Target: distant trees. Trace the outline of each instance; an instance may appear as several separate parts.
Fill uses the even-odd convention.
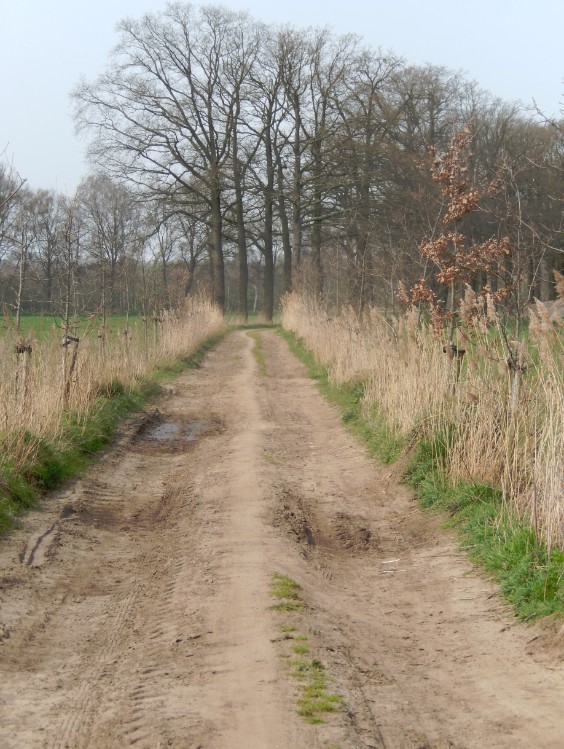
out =
[[[171,214],[177,211],[199,223],[206,234],[214,299],[225,306],[225,262],[237,255],[239,313],[246,318],[249,300],[248,256],[262,256],[263,312],[269,320],[273,315],[275,290],[289,290],[296,281],[317,295],[331,292],[340,282],[341,298],[361,309],[368,303],[391,303],[401,276],[412,280],[422,271],[416,247],[436,229],[442,199],[430,176],[428,148],[445,151],[453,134],[470,122],[475,148],[473,168],[479,179],[502,179],[504,195],[489,205],[489,214],[472,214],[472,242],[491,235],[493,226],[510,231],[519,246],[518,266],[506,270],[519,276],[524,296],[552,294],[548,271],[562,262],[562,185],[550,167],[562,168],[562,143],[548,125],[529,120],[512,107],[491,98],[463,77],[440,67],[410,67],[392,56],[364,48],[355,36],[336,37],[325,29],[301,31],[258,24],[245,15],[219,8],[174,4],[163,13],[120,24],[121,40],[105,72],[94,82],[82,84],[75,93],[77,123],[92,135],[91,156],[110,174],[131,181],[142,198],[165,200]],[[281,278],[277,279],[276,258],[281,257]]]
[[[447,153],[452,136],[466,125],[471,136],[468,182],[498,184],[478,210],[468,213],[464,229],[469,242],[476,246],[493,236],[507,236],[513,248],[497,271],[476,282],[513,289],[506,303],[519,313],[534,295],[544,300],[554,295],[553,270],[563,270],[563,125],[533,117],[492,97],[461,76],[439,66],[411,66],[391,54],[365,48],[358,36],[337,37],[326,29],[299,29],[264,25],[243,14],[216,7],[174,3],[163,12],[119,24],[119,43],[98,79],[80,84],[74,92],[77,126],[91,136],[89,152],[96,173],[83,180],[73,201],[45,192],[24,197],[29,192],[7,168],[0,169],[0,287],[4,300],[14,305],[22,222],[26,225],[29,294],[21,299],[35,308],[53,310],[60,305],[69,205],[76,225],[75,304],[99,310],[131,308],[145,311],[176,304],[198,284],[208,289],[222,308],[236,309],[243,319],[258,306],[270,320],[279,295],[296,287],[360,310],[371,303],[393,308],[400,279],[410,285],[422,277],[439,294],[429,263],[417,250],[440,235],[445,199],[431,175],[431,148],[439,155]]]
[[[129,311],[146,314],[156,310],[178,306],[193,289],[196,272],[207,250],[207,243],[198,226],[192,219],[177,213],[169,214],[155,205],[142,204],[128,188],[101,174],[94,174],[84,179],[71,198],[44,190],[33,191],[22,185],[16,194],[12,183],[3,183],[5,197],[0,248],[0,302],[17,317],[23,312],[41,312],[57,314],[66,319],[76,313],[98,313],[103,330],[107,316],[113,313]]]

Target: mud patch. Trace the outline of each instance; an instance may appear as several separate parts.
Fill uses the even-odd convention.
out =
[[[159,442],[178,438],[180,435],[180,427],[178,424],[169,422],[163,422],[152,427],[145,436],[147,440],[155,440]]]
[[[299,544],[309,549],[316,547],[318,543],[314,519],[306,506],[303,498],[289,489],[285,488],[280,491],[281,504],[275,508],[273,522],[277,528],[282,528]]]
[[[339,511],[328,525],[321,523],[310,501],[291,489],[285,488],[280,491],[281,503],[275,511],[273,521],[275,526],[284,528],[288,534],[306,550],[320,549],[334,554],[345,553],[354,555],[378,549],[378,539],[369,526],[365,518]]]
[[[378,548],[378,540],[374,535],[364,518],[352,516],[344,512],[340,512],[334,517],[332,528],[333,533],[343,550],[355,553],[367,552]]]
[[[133,444],[136,449],[144,451],[171,453],[185,451],[195,444],[200,438],[221,433],[224,429],[223,420],[211,413],[207,418],[186,416],[177,414],[160,413],[157,409],[143,424],[136,434]]]
[[[78,504],[75,508],[74,517],[85,525],[90,525],[101,530],[120,529],[123,519],[120,509],[107,504],[107,506],[99,502],[87,502]]]
[[[293,535],[298,543],[306,545],[311,548],[317,545],[315,534],[305,515],[301,511],[296,512],[296,507],[292,508],[289,504],[285,504],[280,508],[276,514],[275,523],[278,527],[285,526],[291,535]]]
[[[305,556],[310,552],[315,550],[334,551],[334,542],[332,538],[320,524],[310,502],[296,492],[287,487],[280,491],[281,504],[274,511],[273,523],[276,527],[283,528],[295,541],[301,545]]]
[[[22,578],[14,576],[6,576],[1,578],[0,579],[0,590],[8,590],[22,583]]]

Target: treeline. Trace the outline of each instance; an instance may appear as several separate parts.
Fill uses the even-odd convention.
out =
[[[297,288],[361,310],[367,305],[394,306],[400,281],[409,286],[422,278],[439,295],[438,270],[418,249],[441,234],[446,201],[431,170],[436,156],[448,151],[453,135],[467,127],[471,135],[471,152],[460,166],[480,189],[481,199],[464,218],[464,235],[474,247],[492,238],[507,237],[508,254],[477,283],[495,292],[498,285],[512,290],[505,303],[520,310],[535,297],[546,301],[554,297],[553,269],[562,270],[564,137],[562,122],[553,122],[492,97],[463,76],[440,67],[410,65],[391,54],[367,48],[356,36],[336,36],[326,29],[299,29],[267,25],[219,7],[174,4],[161,14],[120,22],[119,41],[104,72],[93,82],[82,82],[74,92],[76,125],[90,136],[90,157],[98,174],[84,180],[73,199],[12,189],[7,172],[0,181],[0,243],[5,256],[0,272],[4,297],[17,307],[19,298],[53,306],[54,295],[67,298],[72,265],[73,294],[83,294],[78,304],[145,307],[174,304],[199,278],[222,308],[236,308],[243,318],[257,302],[271,319],[278,294]],[[56,215],[61,228],[54,243],[47,223]],[[25,263],[28,295],[20,287],[20,270]]]
[[[45,190],[30,190],[16,172],[0,165],[0,293],[4,307],[18,317],[22,313],[72,314],[97,313],[103,316],[117,312],[148,314],[164,308],[177,308],[183,299],[197,288],[196,268],[204,253],[201,229],[196,222],[177,217],[163,218],[155,205],[142,202],[125,186],[101,174],[85,177],[72,197]]]

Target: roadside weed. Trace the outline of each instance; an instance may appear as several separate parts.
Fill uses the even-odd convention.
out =
[[[282,640],[290,640],[294,643],[289,650],[280,654],[288,663],[291,674],[297,683],[298,688],[297,713],[312,724],[324,724],[323,714],[334,712],[343,702],[342,697],[328,691],[328,678],[323,664],[317,658],[309,658],[310,648],[307,635],[298,631],[295,625],[286,623],[278,626],[279,631],[288,636]],[[295,616],[295,611],[306,606],[300,595],[301,585],[284,574],[274,573],[272,577],[272,595],[281,602],[270,607],[289,616]]]

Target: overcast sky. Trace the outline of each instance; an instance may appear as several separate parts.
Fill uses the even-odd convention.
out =
[[[337,33],[358,33],[372,46],[390,50],[410,63],[432,63],[465,73],[483,88],[508,101],[536,102],[546,114],[553,115],[564,109],[564,0],[473,0],[466,2],[439,0],[270,0],[225,0],[216,4],[236,10],[245,10],[260,20],[304,26],[330,26]],[[83,156],[86,144],[74,135],[69,93],[83,75],[92,80],[104,67],[110,50],[116,42],[115,25],[122,18],[165,9],[166,0],[8,0],[1,0],[0,29],[0,149],[33,188],[52,188],[71,194],[88,168]]]

